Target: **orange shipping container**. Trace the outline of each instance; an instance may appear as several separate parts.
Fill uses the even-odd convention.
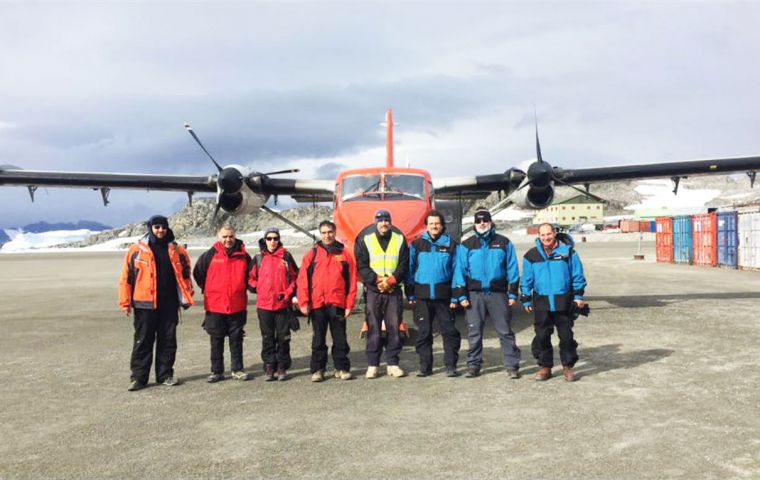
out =
[[[656,258],[657,262],[662,262],[673,263],[673,220],[669,217],[656,218]]]
[[[714,212],[710,214],[701,214],[692,216],[693,246],[693,264],[697,265],[712,266],[717,266],[717,216]]]
[[[620,229],[621,233],[625,233],[638,232],[640,231],[640,222],[635,220],[620,220]]]

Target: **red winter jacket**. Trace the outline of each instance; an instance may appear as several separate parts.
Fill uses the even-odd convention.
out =
[[[357,270],[353,256],[341,243],[336,241],[328,247],[324,246],[321,241],[304,255],[297,281],[297,296],[301,307],[309,306],[311,310],[318,309],[330,305],[345,309],[353,309],[356,297]],[[313,260],[313,271],[311,277],[311,296],[309,296],[309,268]]]
[[[280,310],[290,306],[291,300],[295,293],[298,268],[291,254],[280,244],[275,251],[270,253],[267,249],[263,240],[258,241],[262,251],[254,257],[248,279],[248,286],[257,292],[256,305],[258,309],[273,311]]]
[[[195,280],[202,290],[204,295],[204,307],[207,312],[226,314],[234,314],[247,309],[247,293],[246,284],[251,257],[246,253],[244,243],[237,239],[229,255],[225,248],[220,242],[216,242],[211,248],[200,256],[193,271]]]

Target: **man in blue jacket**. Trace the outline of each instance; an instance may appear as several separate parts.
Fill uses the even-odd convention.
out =
[[[540,368],[534,378],[539,381],[544,381],[552,377],[553,357],[551,338],[555,325],[559,336],[560,359],[563,366],[563,374],[566,381],[572,382],[576,378],[573,368],[578,359],[577,346],[572,330],[574,318],[571,312],[574,308],[582,308],[585,304],[583,298],[586,282],[581,261],[574,249],[574,243],[569,234],[557,234],[551,224],[546,223],[539,226],[539,238],[535,240],[536,246],[525,254],[523,261],[522,303],[528,313],[535,312],[534,323],[535,337],[532,343],[532,352]]]
[[[444,363],[447,377],[458,377],[457,368],[458,354],[461,344],[461,336],[455,325],[454,309],[456,304],[452,297],[452,281],[457,245],[445,231],[445,222],[442,214],[436,210],[431,210],[426,219],[426,232],[412,242],[409,255],[409,272],[405,285],[406,295],[414,309],[414,316],[418,329],[416,348],[420,361],[420,369],[416,376],[426,377],[432,374],[433,358],[433,346],[432,324],[437,320],[439,324],[444,347]],[[462,295],[463,289],[456,296]]]
[[[466,310],[466,317],[468,328],[467,377],[479,377],[482,361],[482,339],[485,320],[486,316],[490,316],[499,337],[504,366],[512,379],[519,378],[520,351],[516,344],[515,335],[511,328],[511,308],[517,301],[519,274],[515,250],[509,239],[496,233],[489,210],[479,206],[474,216],[475,234],[460,244],[452,285],[456,289],[463,288],[467,291],[456,299]]]

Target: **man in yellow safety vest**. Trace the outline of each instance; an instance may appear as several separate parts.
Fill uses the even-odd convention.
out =
[[[364,286],[366,293],[367,327],[368,325],[366,352],[368,364],[366,378],[371,379],[377,378],[381,354],[385,343],[385,357],[387,364],[387,374],[392,377],[402,377],[406,374],[399,366],[399,357],[403,344],[401,327],[403,302],[400,283],[407,275],[409,259],[409,250],[406,238],[400,230],[392,226],[390,213],[385,210],[378,210],[375,215],[375,223],[367,226],[357,236],[354,247],[357,269]],[[383,338],[383,323],[386,330],[386,338]]]

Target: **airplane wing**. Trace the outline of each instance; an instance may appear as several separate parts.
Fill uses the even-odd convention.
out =
[[[574,169],[565,169],[552,166],[541,158],[540,148],[537,144],[537,161],[530,165],[527,172],[512,168],[502,174],[446,178],[434,180],[433,187],[436,198],[453,199],[481,198],[485,194],[495,191],[503,191],[513,204],[526,208],[541,209],[552,202],[555,185],[565,185],[587,194],[589,184],[598,182],[658,178],[671,178],[675,185],[674,193],[677,193],[679,179],[691,176],[747,172],[753,185],[756,171],[760,170],[760,156],[700,160]],[[576,185],[583,185],[587,190],[580,190]]]
[[[4,165],[0,167],[0,185],[28,187],[33,200],[34,189],[41,186],[47,187],[90,188],[102,191],[104,203],[108,204],[107,197],[109,191],[113,188],[162,191],[177,191],[191,193],[217,193],[219,200],[231,201],[234,196],[247,197],[256,196],[255,205],[263,204],[270,195],[292,195],[300,201],[310,202],[317,201],[332,201],[334,190],[334,180],[307,180],[271,178],[267,175],[248,171],[240,166],[229,166],[221,169],[218,175],[184,175],[51,171],[25,170],[17,167]],[[252,205],[243,198],[240,202],[234,201],[229,205],[246,206]],[[237,208],[230,208],[236,213],[240,213]]]
[[[560,168],[554,168],[555,175],[566,183],[579,184],[595,182],[654,178],[681,177],[715,174],[724,174],[738,172],[752,172],[760,169],[760,156],[714,159],[659,163],[575,169],[564,170]]]

